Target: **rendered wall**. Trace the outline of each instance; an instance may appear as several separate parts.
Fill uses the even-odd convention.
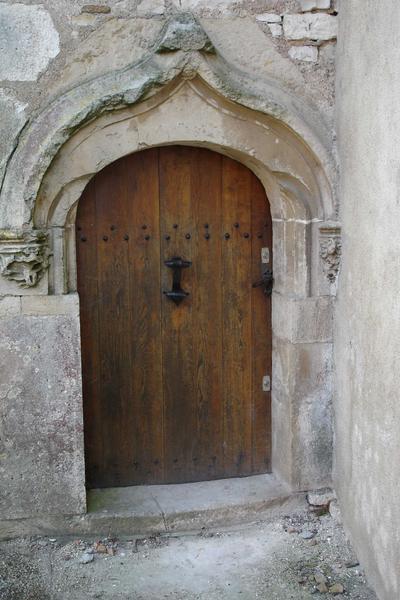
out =
[[[340,499],[345,523],[370,580],[382,600],[400,599],[400,436],[399,432],[400,414],[400,184],[400,46],[398,34],[400,26],[400,6],[398,0],[343,0],[341,4],[338,54],[337,95],[337,110],[343,233],[342,263],[336,319],[335,351],[337,376],[335,485]]]

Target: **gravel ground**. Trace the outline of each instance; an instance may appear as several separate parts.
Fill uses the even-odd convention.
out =
[[[328,513],[318,516],[306,509],[295,513],[227,531],[205,531],[191,535],[168,535],[131,539],[106,539],[26,538],[0,543],[0,600],[81,600],[85,599],[118,600],[159,600],[164,599],[195,600],[251,600],[255,599],[276,600],[305,600],[321,596],[360,600],[376,600],[376,596],[366,584],[364,574],[346,539],[339,521]]]

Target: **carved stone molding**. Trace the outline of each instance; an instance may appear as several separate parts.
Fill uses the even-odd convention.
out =
[[[38,230],[21,231],[11,230],[2,230],[0,233],[0,271],[2,276],[11,281],[15,281],[20,287],[25,288],[34,287],[40,280],[49,265],[48,233]]]
[[[340,267],[341,255],[341,243],[340,228],[336,227],[325,227],[320,229],[320,256],[322,260],[322,265],[323,271],[329,282],[332,284],[336,281]]]
[[[156,48],[156,53],[173,52],[180,50],[185,52],[196,51],[201,51],[213,54],[215,53],[215,49],[211,41],[204,30],[196,20],[192,14],[188,13],[181,13],[174,16],[165,26],[162,31],[160,40]]]
[[[14,229],[32,226],[38,193],[45,173],[62,147],[79,129],[109,113],[131,107],[156,95],[182,78],[188,80],[198,77],[209,89],[239,106],[262,113],[288,127],[287,132],[294,132],[297,140],[304,140],[304,150],[311,155],[309,164],[319,164],[323,168],[315,169],[313,176],[319,188],[319,195],[324,205],[323,218],[334,218],[335,209],[332,185],[335,175],[335,166],[331,152],[330,131],[311,104],[307,106],[306,114],[302,102],[273,78],[256,77],[251,73],[244,72],[239,65],[229,63],[214,47],[206,32],[193,16],[186,13],[174,14],[166,23],[161,34],[143,58],[119,70],[113,70],[85,80],[53,99],[23,130],[18,139],[15,150],[7,165],[0,193],[0,227]],[[305,185],[305,197],[310,192]]]

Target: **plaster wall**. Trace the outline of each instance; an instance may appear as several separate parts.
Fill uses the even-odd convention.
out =
[[[400,247],[399,224],[400,220],[399,159],[400,137],[400,85],[398,32],[400,25],[400,7],[397,0],[378,2],[374,0],[344,0],[341,4],[341,22],[338,47],[337,108],[339,152],[341,168],[341,191],[343,234],[343,259],[339,285],[335,333],[336,379],[336,425],[335,484],[341,503],[345,523],[361,561],[382,600],[393,600],[400,597],[400,514],[398,506],[400,491],[400,406],[399,399],[400,321],[399,302],[400,288],[399,265]]]

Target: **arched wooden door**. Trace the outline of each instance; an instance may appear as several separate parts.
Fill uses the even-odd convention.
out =
[[[172,146],[146,150],[120,159],[96,175],[87,186],[79,203],[76,223],[78,290],[80,294],[84,413],[87,483],[89,488],[155,483],[187,482],[268,472],[270,468],[270,395],[266,378],[271,372],[271,304],[262,287],[252,287],[266,268],[271,268],[272,229],[269,207],[262,185],[252,172],[240,163],[210,150],[181,146]]]

